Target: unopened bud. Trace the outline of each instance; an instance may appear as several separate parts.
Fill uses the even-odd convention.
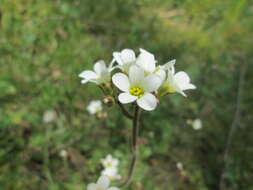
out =
[[[110,107],[111,106],[114,104],[114,98],[111,96],[105,96],[103,99],[103,103],[108,106]]]

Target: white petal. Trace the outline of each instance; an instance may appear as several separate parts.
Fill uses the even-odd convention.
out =
[[[97,185],[94,183],[90,183],[92,184],[88,184],[87,189],[88,190],[96,190],[97,189]]]
[[[103,170],[102,170],[101,174],[109,177],[116,177],[118,175],[118,171],[117,167],[107,167]]]
[[[154,74],[150,74],[152,75],[147,75],[149,76],[145,77],[143,84],[145,92],[152,92],[157,90],[160,86],[162,82],[161,78],[158,75]]]
[[[143,81],[144,77],[144,70],[138,66],[136,65],[132,65],[129,70],[129,79],[131,84],[139,84]]]
[[[121,190],[119,188],[115,187],[111,187],[106,190]]]
[[[186,73],[182,71],[180,72],[179,72],[174,75],[174,79],[177,84],[181,90],[193,89],[197,88],[192,84],[190,84],[190,79],[187,73]]]
[[[88,82],[88,80],[84,79],[80,81],[82,82],[80,83],[84,84]]]
[[[111,161],[112,159],[112,154],[111,156],[110,154],[106,156],[106,159]]]
[[[139,49],[141,53],[149,54],[149,55],[154,57],[154,55],[146,50],[142,48]]]
[[[109,187],[110,181],[108,177],[104,175],[100,177],[97,182],[97,186],[98,186],[102,189],[107,189]]]
[[[174,59],[165,64],[161,66],[162,68],[162,69],[171,71],[172,75],[173,74],[175,73],[175,69],[174,66],[176,62],[176,60]]]
[[[137,98],[137,97],[132,95],[128,93],[123,93],[119,94],[118,98],[121,103],[124,104],[134,102]]]
[[[119,65],[123,65],[123,63],[121,59],[121,53],[119,52],[114,52],[113,55],[114,58]]]
[[[87,80],[94,79],[98,78],[98,76],[95,72],[87,70],[83,71],[83,72],[79,74],[79,77],[83,78]]]
[[[112,160],[113,166],[117,167],[116,166],[119,164],[119,160],[118,159],[114,159]]]
[[[155,65],[156,61],[154,57],[154,55],[143,49],[140,49],[141,52],[137,59],[136,63],[141,67],[147,72],[150,72],[151,73],[155,71],[155,67],[156,67]]]
[[[107,70],[105,62],[103,60],[99,60],[99,61],[95,63],[94,67],[94,71],[99,75],[102,75],[100,74],[107,71]]]
[[[182,90],[178,90],[176,91],[185,97],[187,97],[187,96]]]
[[[188,83],[187,89],[194,89],[198,88],[194,85],[190,83],[189,85]]]
[[[129,49],[125,49],[121,51],[121,59],[123,63],[130,63],[134,62],[136,58],[135,56],[135,52],[133,50]]]
[[[189,78],[188,74],[182,71],[179,72],[174,75],[175,80],[182,83],[189,83],[190,82],[190,78]]]
[[[157,101],[156,97],[152,94],[151,93],[147,93],[139,99],[137,101],[138,106],[145,110],[150,111],[154,110],[155,109],[157,105]]]
[[[128,77],[125,74],[121,73],[117,73],[115,74],[114,74],[112,78],[113,84],[117,87],[122,91],[127,92],[129,91],[129,88],[130,86]]]
[[[164,69],[160,68],[154,73],[159,76],[162,82],[165,81],[166,77],[166,73]]]

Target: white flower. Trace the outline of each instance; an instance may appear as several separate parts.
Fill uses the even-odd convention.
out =
[[[156,97],[151,93],[155,91],[161,86],[161,81],[160,77],[154,74],[153,74],[146,76],[144,74],[144,70],[136,65],[134,65],[130,67],[129,72],[129,77],[126,75],[122,73],[117,73],[113,75],[112,80],[115,86],[120,89],[124,93],[120,93],[118,97],[119,101],[123,104],[130,103],[136,101],[139,107],[140,107],[145,110],[150,111],[155,109],[157,105],[157,101]]]
[[[97,183],[91,183],[87,186],[87,190],[119,190],[119,188],[115,187],[109,187],[110,183],[110,181],[108,177],[109,176],[101,176],[97,181]]]
[[[186,95],[183,91],[185,90],[192,89],[196,89],[196,86],[190,83],[190,79],[187,73],[186,73],[182,71],[175,73],[174,63],[173,62],[170,64],[166,65],[167,70],[168,70],[167,74],[167,78],[165,82],[163,83],[163,87],[167,89],[165,90],[169,93],[172,93],[177,92],[183,95],[183,96],[187,96]]]
[[[108,176],[110,180],[117,180],[121,179],[121,177],[118,173],[118,169],[115,167],[109,167],[111,168],[106,168],[101,172],[101,176],[102,175]]]
[[[94,66],[94,71],[88,70],[86,70],[79,74],[79,77],[82,78],[83,78],[81,82],[82,83],[93,82],[97,84],[101,84],[106,83],[110,81],[110,72],[115,68],[111,67],[112,63],[107,69],[105,62],[103,60],[99,60],[101,61],[96,62]]]
[[[177,164],[176,165],[179,170],[183,170],[183,164],[181,162],[177,162]]]
[[[119,65],[118,67],[124,72],[128,73],[130,66],[135,63],[136,59],[135,52],[133,50],[129,49],[124,49],[120,52],[114,52],[113,55],[114,58]]]
[[[66,158],[68,155],[68,154],[66,150],[62,150],[60,151],[60,155],[62,158]]]
[[[192,125],[193,129],[198,130],[200,130],[202,127],[202,121],[199,119],[195,119],[192,123]]]
[[[91,114],[92,114],[92,115],[102,111],[102,102],[99,100],[95,100],[91,101],[87,107],[87,111]]]
[[[119,160],[115,158],[114,159],[111,155],[107,155],[105,159],[101,159],[101,161],[102,165],[106,168],[116,168],[118,166]]]
[[[44,112],[43,117],[43,122],[45,123],[49,123],[55,120],[56,120],[57,116],[56,112],[53,110],[48,110]]]
[[[111,179],[109,180],[121,179],[121,177],[118,173],[118,171],[117,167],[119,163],[119,160],[115,158],[114,159],[111,155],[107,155],[105,159],[101,159],[101,162],[105,169],[101,172],[101,175],[105,175],[109,177]]]

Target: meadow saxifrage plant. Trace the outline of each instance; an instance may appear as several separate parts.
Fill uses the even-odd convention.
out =
[[[116,103],[126,117],[132,120],[132,126],[133,124],[131,149],[132,157],[128,173],[123,182],[118,186],[121,188],[126,187],[131,181],[132,176],[136,163],[138,152],[138,147],[137,140],[139,132],[139,127],[141,110],[149,111],[153,111],[157,106],[161,97],[173,93],[178,93],[186,97],[184,90],[193,89],[197,87],[190,83],[190,78],[186,72],[182,71],[175,73],[175,66],[176,60],[172,60],[162,65],[158,65],[154,55],[146,50],[140,48],[140,53],[137,57],[132,49],[123,49],[122,51],[113,53],[113,58],[108,68],[103,60],[96,62],[94,66],[94,71],[86,70],[79,75],[82,79],[81,83],[93,82],[99,86],[105,95],[103,103]],[[102,173],[103,177],[101,179],[105,180],[105,176],[109,177],[107,173],[113,173],[117,174],[117,170]],[[125,104],[134,104],[134,109],[130,112],[125,106]],[[97,186],[93,184],[88,186],[88,190],[95,190]],[[99,185],[101,180],[99,178],[98,183]]]

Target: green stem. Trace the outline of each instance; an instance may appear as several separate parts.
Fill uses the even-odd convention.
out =
[[[129,170],[128,175],[124,182],[119,186],[122,188],[128,186],[130,184],[133,174],[136,163],[138,152],[138,145],[137,138],[138,140],[139,127],[141,111],[137,104],[136,106],[135,104],[135,111],[133,121],[132,139],[132,145],[131,143],[132,153],[132,159],[131,161]]]

